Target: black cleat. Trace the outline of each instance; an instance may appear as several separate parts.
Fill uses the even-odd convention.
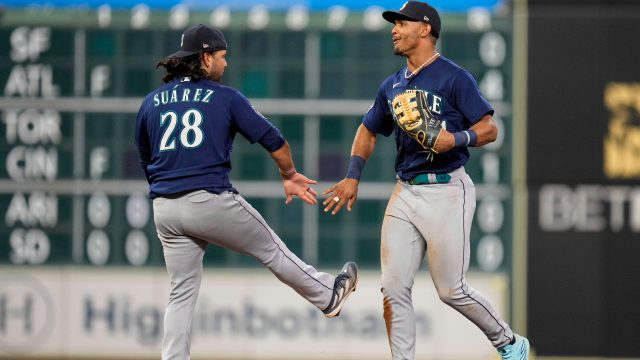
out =
[[[322,310],[326,317],[330,318],[332,317],[339,316],[341,309],[350,294],[355,291],[359,278],[357,265],[353,262],[346,262],[339,275],[335,279],[332,298],[328,306],[323,310]]]

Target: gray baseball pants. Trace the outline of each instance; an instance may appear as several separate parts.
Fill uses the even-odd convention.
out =
[[[210,243],[244,254],[253,256],[268,268],[276,277],[318,308],[323,309],[327,307],[331,298],[335,276],[318,271],[313,267],[305,263],[292,253],[256,210],[238,194],[227,192],[215,195],[200,189],[177,198],[157,198],[153,200],[154,218],[159,239],[162,243],[165,260],[171,283],[171,289],[164,319],[164,336],[162,348],[162,360],[190,360],[190,340],[192,317],[199,292],[203,267],[202,260],[206,247]]]
[[[486,298],[467,284],[465,277],[469,266],[470,248],[470,230],[476,205],[475,186],[462,167],[450,173],[451,181],[445,184],[411,185],[399,180],[386,208],[382,227],[381,248],[382,285],[384,314],[393,360],[415,360],[416,327],[412,300],[412,290],[414,279],[426,252],[429,271],[439,296],[442,301],[456,310],[480,328],[496,348],[505,345],[513,338],[513,331],[500,317]]]

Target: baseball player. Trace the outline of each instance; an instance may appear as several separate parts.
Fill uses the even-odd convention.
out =
[[[252,143],[258,142],[268,151],[278,167],[281,174],[287,205],[295,195],[308,204],[317,204],[317,192],[309,186],[316,183],[295,170],[289,146],[278,129],[252,107],[247,98],[237,90],[219,83],[227,65],[227,43],[221,30],[197,24],[185,30],[181,40],[181,50],[160,61],[157,66],[165,68],[164,85],[148,94],[140,106],[136,121],[135,140],[139,151],[141,164],[149,184],[157,233],[162,243],[164,256],[171,283],[171,290],[165,314],[162,359],[189,359],[192,316],[200,288],[203,255],[208,244],[213,244],[257,258],[281,281],[290,287],[329,317],[337,316],[351,292],[355,290],[358,280],[358,270],[355,263],[347,262],[337,277],[318,271],[293,254],[257,211],[236,191],[229,181],[230,155],[234,138],[238,132]]]
[[[483,295],[469,286],[465,279],[470,257],[470,232],[475,206],[475,186],[463,167],[469,157],[468,147],[478,147],[494,141],[497,135],[497,128],[492,117],[494,110],[481,95],[474,79],[468,72],[440,54],[435,47],[441,30],[441,21],[436,9],[424,2],[409,1],[398,11],[385,11],[383,18],[394,24],[392,31],[394,54],[407,57],[407,65],[387,78],[380,87],[373,105],[364,117],[355,135],[348,172],[345,179],[323,192],[330,196],[323,201],[326,210],[336,215],[344,205],[350,211],[356,201],[360,176],[366,161],[374,150],[377,134],[388,136],[394,134],[398,151],[395,166],[397,182],[386,209],[381,232],[381,261],[384,314],[393,359],[414,359],[416,333],[412,297],[414,278],[426,253],[430,274],[441,300],[459,312],[482,330],[504,359],[528,359],[529,340],[514,333]]]

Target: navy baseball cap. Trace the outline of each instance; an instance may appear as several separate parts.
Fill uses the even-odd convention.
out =
[[[428,23],[431,25],[433,35],[438,39],[441,28],[441,22],[439,14],[435,8],[424,2],[411,0],[413,1],[408,1],[401,7],[399,11],[384,11],[382,15],[384,19],[392,23],[398,20],[418,21]]]
[[[227,50],[227,43],[223,34],[220,30],[201,24],[199,24],[188,28],[183,33],[181,39],[181,50],[169,55],[168,57],[180,58],[196,54],[202,51],[210,51]]]

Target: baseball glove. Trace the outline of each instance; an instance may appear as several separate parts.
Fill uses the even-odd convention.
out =
[[[427,103],[426,94],[420,90],[408,90],[399,94],[392,100],[393,115],[396,125],[420,144],[424,149],[437,154],[434,149],[437,143],[439,136],[443,130],[442,121],[434,117],[429,108]]]

